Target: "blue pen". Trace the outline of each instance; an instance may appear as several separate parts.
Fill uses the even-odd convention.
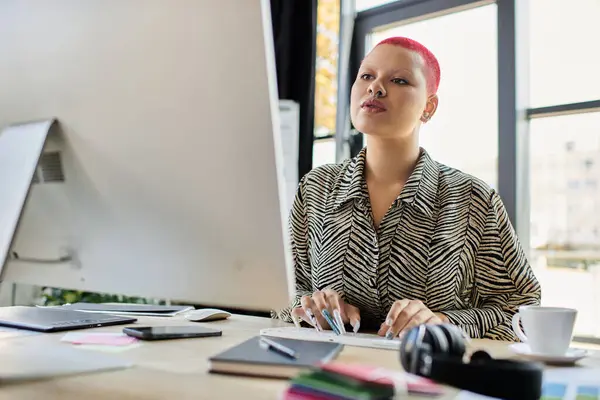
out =
[[[271,340],[261,336],[259,343],[260,346],[268,350],[276,352],[293,359],[297,359],[297,352],[290,348],[285,346],[280,343]]]
[[[327,309],[323,309],[322,312],[323,317],[324,317],[336,335],[340,335],[341,333],[340,329],[334,321]]]

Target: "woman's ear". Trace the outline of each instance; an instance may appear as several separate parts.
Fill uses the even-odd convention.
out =
[[[437,94],[432,94],[427,101],[426,106],[423,112],[421,117],[421,121],[424,123],[428,122],[433,116],[435,113],[437,109],[438,103],[438,98]]]

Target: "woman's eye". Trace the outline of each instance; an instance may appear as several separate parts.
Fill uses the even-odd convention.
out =
[[[368,74],[364,73],[366,74],[362,74],[361,76],[361,80],[362,79],[366,80],[372,78],[372,75]]]
[[[408,82],[404,79],[399,78],[396,78],[392,79],[392,81],[393,83],[403,85],[408,84]]]

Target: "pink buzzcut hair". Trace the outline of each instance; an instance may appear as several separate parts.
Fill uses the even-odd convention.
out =
[[[412,39],[404,37],[390,37],[379,42],[376,47],[383,44],[388,44],[401,47],[415,52],[420,55],[424,60],[427,77],[427,88],[430,94],[435,94],[438,90],[440,79],[440,67],[437,59],[430,50],[420,43]]]

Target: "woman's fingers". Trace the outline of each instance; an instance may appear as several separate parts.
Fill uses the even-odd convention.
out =
[[[381,326],[378,332],[379,336],[389,336],[389,333],[395,322],[398,316],[402,311],[411,301],[405,299],[401,300],[395,301],[389,311],[385,321]]]
[[[339,329],[340,334],[346,333],[344,320],[343,316],[344,312],[343,306],[343,302],[337,292],[331,289],[326,289],[323,293],[325,295],[329,313],[330,313],[329,318],[333,317],[333,320]]]
[[[399,328],[397,332],[395,326],[394,333],[395,331],[397,336],[397,334],[403,331],[407,331],[417,326],[425,323],[429,323],[429,321],[433,319],[438,319],[434,316],[433,316],[430,310],[426,308],[424,308],[415,313],[412,317],[406,324],[403,328]]]
[[[312,296],[312,300],[316,307],[315,316],[322,326],[332,328],[331,321],[329,317],[329,305],[325,293],[321,291],[315,291]]]
[[[308,319],[306,322],[314,326],[317,330],[321,331],[323,330],[322,325],[318,319],[317,319],[315,314],[318,310],[311,296],[302,296],[301,301],[301,307],[305,314]]]
[[[360,327],[360,311],[358,308],[348,304],[345,304],[344,308],[345,310],[345,314],[347,318],[348,321],[353,328],[353,332],[356,333],[359,331]]]
[[[423,310],[431,315],[431,312],[426,308],[422,302],[417,300],[413,300],[408,303],[397,316],[391,329],[393,336],[397,336],[399,332],[403,330],[409,322],[411,322],[416,316],[419,313]]]
[[[413,327],[424,323],[428,323],[434,314],[419,300],[407,300],[405,299],[397,301],[392,305],[385,322],[381,327],[378,333],[385,336],[389,339],[396,337],[402,332]]]
[[[291,318],[296,328],[301,328],[300,321],[304,321],[307,323],[312,325],[308,317],[304,311],[302,307],[297,307],[291,310]]]
[[[329,289],[325,289],[322,291],[316,291],[310,296],[303,296],[301,299],[301,307],[292,310],[292,318],[302,319],[319,330],[331,328],[336,334],[342,334],[346,333],[345,324],[348,323],[353,327],[353,331],[357,332],[360,327],[360,314],[358,308],[345,304],[342,298],[335,290]]]

